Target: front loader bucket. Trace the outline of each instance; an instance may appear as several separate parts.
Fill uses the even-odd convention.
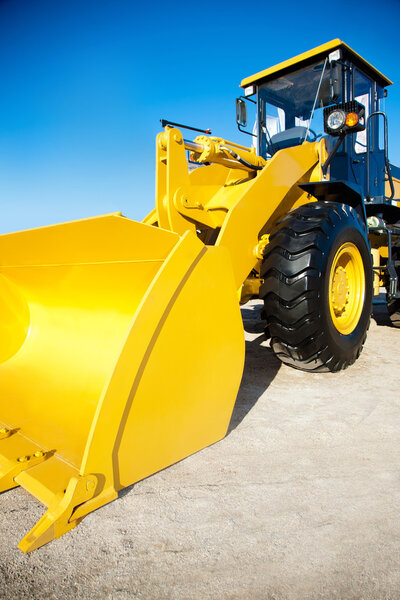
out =
[[[115,215],[96,218],[0,236],[0,492],[20,485],[46,505],[48,510],[18,546],[27,553],[72,529],[91,511],[117,497],[119,490],[209,445],[225,435],[241,379],[244,357],[244,336],[229,254],[224,248],[205,247],[192,232],[180,235]]]

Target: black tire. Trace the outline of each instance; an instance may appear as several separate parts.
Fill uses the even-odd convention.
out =
[[[400,328],[400,301],[399,299],[395,299],[387,302],[387,305],[389,317],[392,324],[392,326],[397,327],[395,328]]]
[[[400,299],[392,299],[387,301],[387,307],[390,320],[393,326],[400,329]],[[397,246],[392,247],[392,256],[393,260],[398,261],[400,260],[400,248]],[[400,280],[400,268],[396,267],[397,276],[398,276]],[[390,282],[387,282],[387,289]]]
[[[262,264],[261,277],[265,280],[260,290],[260,296],[264,301],[264,311],[273,351],[281,361],[296,368],[312,372],[338,371],[352,364],[358,357],[365,341],[372,309],[372,262],[364,224],[355,210],[347,205],[330,202],[314,202],[302,206],[288,213],[277,225],[271,235]],[[358,293],[349,293],[349,279],[356,282]],[[346,256],[347,247],[354,255],[354,265]],[[340,325],[348,311],[348,329]],[[343,260],[344,268],[338,264]],[[345,285],[339,286],[344,278]],[[335,280],[337,270],[341,271]]]

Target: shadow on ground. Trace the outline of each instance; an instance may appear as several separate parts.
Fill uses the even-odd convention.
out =
[[[246,350],[244,371],[242,380],[228,430],[228,434],[238,426],[246,416],[269,386],[275,377],[282,363],[274,356],[272,351],[266,343],[266,338],[264,334],[265,321],[262,320],[260,314],[260,305],[254,305],[249,305],[241,309],[244,328],[246,332],[258,336],[254,339],[250,340],[246,340]]]
[[[380,294],[377,300],[373,302],[373,306],[372,317],[374,319],[378,326],[386,326],[393,327],[387,311],[387,305],[384,294]]]
[[[264,333],[265,321],[261,318],[260,309],[262,304],[249,304],[241,308],[244,330],[254,338],[246,340],[244,372],[236,401],[227,433],[228,435],[241,423],[273,381],[282,364],[274,355],[270,348]],[[380,296],[373,305],[373,312],[372,317],[379,326],[392,326],[387,311],[386,300]],[[135,484],[119,491],[119,498],[123,497],[131,492]]]
[[[256,338],[252,340],[246,340],[245,359],[245,363],[243,376],[227,433],[227,435],[239,425],[268,387],[276,375],[281,365],[281,363],[273,354],[269,346],[265,345],[266,339],[264,332],[265,321],[262,320],[260,314],[260,305],[248,305],[241,310],[243,320],[244,330],[251,335],[257,334]],[[134,490],[136,483],[119,490],[119,498],[123,498]]]

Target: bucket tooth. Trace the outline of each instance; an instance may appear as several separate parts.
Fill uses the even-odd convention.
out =
[[[24,454],[16,457],[10,460],[1,455],[0,456],[0,492],[3,492],[19,485],[15,480],[15,479],[20,473],[33,467],[43,462],[53,454],[53,452],[46,452],[39,450],[31,455]]]
[[[0,447],[0,493],[17,486],[20,484],[15,480],[21,473],[34,467],[45,461],[54,454],[54,451],[46,451],[25,438],[15,430],[8,428],[2,428],[6,430],[2,439]]]
[[[21,541],[18,546],[24,553],[28,553],[59,537],[71,530],[81,522],[82,518],[70,520],[73,512],[76,507],[86,502],[95,495],[98,485],[98,481],[95,475],[71,477],[64,495],[54,501],[43,516],[30,531]]]

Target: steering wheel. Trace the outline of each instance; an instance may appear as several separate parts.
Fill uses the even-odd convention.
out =
[[[314,130],[309,129],[308,132],[308,134],[312,134],[314,137],[311,139],[306,140],[312,142],[314,142],[318,140],[316,139],[322,135],[323,134],[319,134],[317,135]]]

